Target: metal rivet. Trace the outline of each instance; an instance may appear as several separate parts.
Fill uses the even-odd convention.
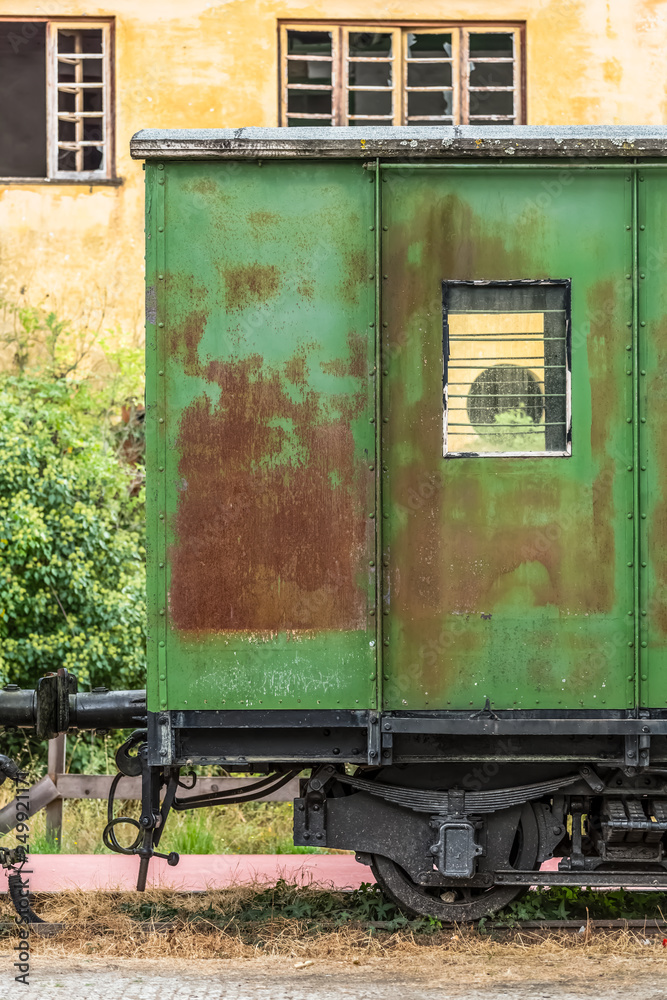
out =
[[[645,225],[644,226],[643,224],[639,227],[641,231],[644,231],[645,229]]]
[[[626,181],[629,182],[631,181],[631,177],[630,176],[626,176]]]
[[[163,177],[159,177],[158,179],[158,183],[163,186],[165,182]]]
[[[159,232],[163,232],[165,227],[161,226],[157,228]]]
[[[645,278],[645,274],[644,273],[640,273],[640,279],[644,279]]]
[[[632,465],[628,465],[630,466],[627,466],[627,471],[631,472],[633,470],[633,466]]]
[[[631,230],[631,226],[630,225],[626,225],[626,231],[627,231]]]
[[[644,181],[644,177],[643,176],[639,176],[639,181],[642,182]]]
[[[376,613],[374,608],[370,608],[372,609],[369,609],[369,615],[371,616],[375,616],[375,612]]]
[[[628,616],[633,616],[633,612],[632,610],[627,612]]]
[[[627,565],[630,568],[634,567],[632,562],[628,562]],[[629,514],[628,516],[630,516]]]
[[[165,613],[165,611],[164,609],[160,609],[159,613],[162,617]]]
[[[368,516],[372,519],[373,518],[375,517],[375,513],[374,512],[370,512]]]
[[[159,423],[164,423],[164,418],[160,417],[159,419]]]
[[[387,423],[389,418],[385,416],[384,418],[383,416],[383,423]]]
[[[166,675],[161,673],[160,678],[161,681],[165,681],[166,679]]]
[[[164,375],[164,371],[162,370],[161,369],[158,373],[159,376],[163,376]]]
[[[369,274],[369,280],[373,280],[374,278],[374,274]]]
[[[631,279],[632,275],[629,273],[626,274],[626,279],[629,280]]]
[[[368,565],[372,567],[376,565],[375,564],[374,560],[370,560]]]
[[[164,169],[164,165],[161,163],[160,162],[157,166],[158,170],[162,170]]]
[[[159,274],[158,277],[159,280],[164,280],[164,276],[163,274]]]
[[[385,274],[383,275],[383,279],[387,280],[389,275]]]
[[[646,326],[646,322],[645,321],[641,321],[640,324],[641,327],[645,327]]]
[[[632,350],[632,345],[630,344],[626,344],[625,350],[629,352],[630,351]],[[628,325],[630,325],[629,323]]]
[[[645,423],[646,422],[646,418],[645,417],[641,417],[640,420],[641,423]]]
[[[370,641],[369,642],[369,647],[373,647],[375,646],[375,642],[376,641],[372,640]]]
[[[373,417],[372,416],[369,420],[370,423],[373,424],[375,423],[375,418]]]
[[[369,229],[369,231],[373,232],[375,228],[374,226],[370,226]]]
[[[385,639],[384,642],[384,644],[385,646],[389,646],[389,639]]]
[[[632,423],[632,419],[633,418],[629,417],[625,419],[628,424]]]
[[[164,514],[160,514],[159,517],[160,520],[164,520],[164,516],[165,516]]]
[[[646,465],[642,465],[641,467],[641,471],[646,471]]]
[[[160,466],[159,469],[160,472],[164,472],[164,468],[165,468],[164,466]]]
[[[632,519],[633,516],[632,512],[628,512],[627,517],[628,519]],[[630,563],[629,565],[631,565]]]
[[[370,471],[374,471],[374,465],[369,465],[369,469]]]
[[[165,565],[164,562],[160,562],[159,564],[159,568],[163,569]]]
[[[632,375],[632,370],[626,370],[626,374],[629,376]]]
[[[642,611],[641,614],[644,618],[645,617],[647,613],[646,611]]]
[[[643,561],[641,564],[642,567],[645,568],[647,567],[647,562]]]
[[[382,324],[383,328],[387,328],[388,326],[388,322],[384,320]]]
[[[641,516],[642,519],[646,519],[647,518],[647,514],[646,513],[642,513]]]
[[[164,641],[160,641],[159,643],[160,647],[164,647],[165,646],[165,642]]]
[[[646,641],[642,641],[641,645],[644,649],[645,648],[647,647],[647,643]],[[642,679],[645,679],[643,676]]]
[[[370,328],[374,328],[375,327],[375,323],[374,322],[370,322],[369,325]]]
[[[629,641],[628,644],[629,647],[631,647],[635,644],[631,641]]]
[[[382,227],[383,231],[388,231],[388,225],[387,227],[386,225]]]
[[[644,376],[646,375],[646,370],[641,370],[641,375]]]
[[[632,321],[628,321],[626,324],[626,325],[628,328],[632,327]],[[630,348],[625,348],[628,349]]]
[[[158,322],[158,326],[159,328],[163,328],[164,326],[164,322]]]

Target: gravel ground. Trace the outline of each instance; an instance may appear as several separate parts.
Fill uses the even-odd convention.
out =
[[[481,972],[475,965],[446,971],[446,962],[430,971],[418,966],[403,969],[400,961],[369,962],[356,967],[343,963],[327,963],[296,970],[292,960],[261,960],[242,963],[205,960],[195,969],[177,961],[104,960],[72,956],[71,961],[36,959],[32,963],[29,992],[20,984],[12,983],[9,969],[0,967],[0,998],[8,1000],[23,996],[43,1000],[131,1000],[303,1000],[434,1000],[579,1000],[590,998],[609,1000],[667,1000],[667,989],[663,963],[643,962],[615,969],[612,962],[585,969],[586,960],[579,961],[576,975],[568,975],[568,965],[560,962],[537,978],[519,967],[491,973]]]

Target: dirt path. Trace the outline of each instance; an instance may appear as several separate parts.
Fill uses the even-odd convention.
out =
[[[531,950],[524,961],[495,963],[472,956],[439,956],[427,948],[421,961],[403,958],[361,960],[357,966],[351,962],[321,962],[296,970],[294,959],[266,958],[244,961],[200,960],[194,964],[167,958],[160,960],[102,959],[73,954],[70,959],[55,959],[44,955],[33,960],[28,993],[23,985],[12,983],[11,962],[5,952],[0,958],[0,997],[5,1000],[28,996],[37,1000],[165,1000],[359,1000],[511,1000],[580,1000],[597,997],[606,1000],[667,1000],[666,961],[648,955],[645,960],[610,956],[595,959],[573,954],[544,962]]]

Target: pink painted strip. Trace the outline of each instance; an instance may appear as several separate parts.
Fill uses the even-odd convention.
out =
[[[163,859],[152,859],[149,870],[148,885],[183,891],[194,891],[257,883],[273,886],[280,877],[292,884],[316,884],[323,887],[341,889],[356,889],[364,882],[375,882],[369,868],[356,862],[351,855],[182,855],[178,867],[169,867]],[[118,855],[32,855],[28,868],[33,872],[28,875],[30,891],[50,892],[76,888],[83,890],[131,890],[135,888],[139,862],[138,858]],[[6,878],[0,878],[0,894],[7,891]]]

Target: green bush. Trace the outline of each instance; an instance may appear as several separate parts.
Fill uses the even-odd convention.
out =
[[[12,682],[33,687],[41,675],[64,666],[78,677],[80,690],[102,685],[112,688],[141,687],[145,684],[145,633],[143,489],[133,498],[130,487],[137,487],[136,471],[117,461],[114,444],[87,383],[6,374],[0,377],[0,683]]]

